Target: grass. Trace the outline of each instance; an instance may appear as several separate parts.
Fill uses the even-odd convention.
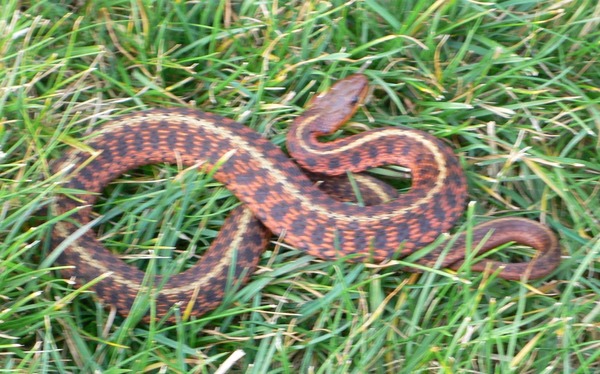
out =
[[[357,372],[594,373],[600,371],[600,140],[600,7],[591,0],[470,2],[466,1],[211,1],[194,2],[101,0],[97,1],[5,1],[0,8],[0,370],[9,372],[155,372],[334,373]],[[374,127],[402,125],[429,131],[452,145],[468,173],[470,206],[456,233],[488,217],[523,216],[543,221],[559,235],[563,253],[562,265],[549,277],[527,284],[476,274],[430,271],[417,275],[404,272],[398,263],[385,266],[319,261],[278,242],[267,249],[248,285],[230,292],[222,307],[198,319],[174,325],[116,316],[85,290],[77,290],[58,274],[49,239],[54,218],[46,211],[52,197],[60,188],[60,178],[52,174],[48,165],[108,119],[125,112],[154,107],[191,106],[241,121],[283,148],[286,130],[312,93],[353,72],[369,60],[366,73],[374,86],[370,102],[352,121]],[[96,210],[100,215],[98,233],[106,245],[141,267],[148,249],[168,249],[175,260],[150,260],[156,271],[171,271],[194,253],[206,247],[237,200],[216,183],[200,173],[184,173],[175,166],[156,165],[135,170],[116,181],[105,192]]]

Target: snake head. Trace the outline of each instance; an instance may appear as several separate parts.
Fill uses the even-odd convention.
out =
[[[328,90],[312,98],[308,105],[309,111],[305,115],[312,118],[310,131],[315,135],[324,135],[332,133],[340,127],[354,115],[360,105],[365,101],[368,91],[368,81],[365,75],[359,74],[353,74],[337,82]]]

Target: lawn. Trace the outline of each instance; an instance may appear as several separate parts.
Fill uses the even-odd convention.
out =
[[[597,1],[426,1],[422,0],[290,1],[45,0],[31,1],[4,0],[0,6],[0,372],[305,373],[596,373],[600,372],[600,8]],[[83,139],[117,115],[150,108],[191,107],[231,118],[258,132],[284,150],[286,132],[312,95],[364,67],[371,84],[370,100],[334,138],[352,135],[368,127],[407,126],[433,134],[452,146],[466,173],[469,185],[467,210],[450,235],[467,231],[475,224],[494,218],[517,216],[542,221],[558,235],[563,252],[560,267],[543,279],[527,282],[503,280],[493,275],[437,269],[409,274],[401,260],[375,265],[313,258],[273,237],[247,285],[232,284],[221,307],[202,316],[173,324],[157,319],[146,325],[136,312],[126,319],[99,301],[88,288],[76,289],[70,279],[62,278],[50,239],[55,218],[47,208],[61,188],[61,175],[53,173],[50,165],[68,149],[84,147]],[[216,236],[228,212],[240,202],[208,174],[186,171],[176,165],[151,165],[128,172],[106,188],[94,209],[98,222],[94,228],[105,245],[128,262],[161,273],[189,267]],[[532,256],[529,249],[512,245],[491,255],[506,262]],[[374,169],[375,175],[407,175],[401,168],[391,166]],[[441,238],[426,251],[448,243]]]

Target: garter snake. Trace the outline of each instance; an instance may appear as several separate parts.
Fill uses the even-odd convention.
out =
[[[224,184],[244,204],[232,212],[212,246],[197,264],[182,273],[165,278],[157,276],[150,285],[156,285],[156,307],[158,315],[165,315],[176,303],[196,316],[214,308],[221,302],[229,273],[236,278],[252,272],[272,233],[282,236],[285,242],[323,260],[347,257],[353,261],[376,261],[405,257],[435,240],[440,234],[449,230],[463,213],[467,190],[465,176],[451,148],[439,139],[425,132],[401,127],[375,129],[329,142],[322,142],[319,137],[332,133],[351,117],[366,96],[368,85],[365,75],[355,74],[337,82],[328,91],[314,97],[303,114],[295,120],[288,134],[287,145],[289,152],[302,169],[278,148],[258,133],[230,119],[189,109],[155,109],[126,115],[105,123],[86,144],[98,152],[94,158],[84,150],[71,150],[55,164],[55,170],[65,172],[65,189],[88,191],[80,196],[59,195],[53,204],[53,214],[58,215],[70,212],[69,218],[58,221],[53,232],[53,246],[69,240],[57,261],[68,266],[63,272],[81,285],[103,276],[92,288],[103,302],[114,305],[121,314],[128,315],[136,295],[147,290],[143,272],[121,261],[101,244],[90,229],[78,234],[78,229],[91,221],[91,210],[98,195],[109,182],[132,168],[155,163],[180,163],[184,165],[215,165],[214,178]],[[473,244],[487,238],[479,252],[484,252],[503,243],[515,242],[530,246],[540,251],[532,261],[521,263],[503,263],[485,260],[471,267],[477,271],[499,271],[499,276],[507,279],[538,278],[549,274],[559,263],[560,249],[555,235],[545,225],[523,218],[503,218],[484,223],[473,229]],[[406,166],[411,169],[412,185],[409,191],[383,203],[364,206],[344,203],[319,190],[302,170],[336,176],[389,164]],[[465,237],[461,236],[451,250],[440,260],[442,249],[431,252],[417,261],[421,264],[458,269],[465,257]]]

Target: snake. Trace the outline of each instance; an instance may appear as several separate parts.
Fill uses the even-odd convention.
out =
[[[279,236],[287,244],[319,259],[380,262],[407,257],[433,242],[452,228],[463,213],[467,194],[467,181],[460,163],[449,144],[426,132],[401,126],[376,128],[328,141],[323,138],[334,133],[353,117],[368,95],[369,79],[362,73],[347,76],[310,100],[303,113],[294,120],[286,136],[288,155],[258,132],[231,119],[189,108],[153,109],[126,114],[105,123],[86,140],[86,146],[68,150],[54,165],[54,172],[62,174],[61,191],[51,204],[53,215],[63,217],[53,226],[52,245],[61,249],[57,257],[64,277],[74,279],[78,287],[88,284],[102,302],[114,306],[122,316],[129,315],[139,294],[154,299],[155,316],[175,319],[174,306],[184,313],[182,318],[201,315],[218,307],[232,281],[242,284],[255,269],[272,235]],[[199,262],[179,274],[146,276],[145,272],[122,261],[102,244],[92,229],[93,207],[104,188],[119,176],[134,168],[156,163],[169,163],[210,170],[214,178],[234,194],[241,204],[230,213],[218,235]],[[460,270],[469,254],[467,242],[480,255],[506,243],[517,243],[534,248],[537,252],[530,261],[509,263],[485,259],[470,265],[471,271],[492,272],[507,280],[541,279],[553,272],[560,263],[560,247],[553,231],[537,221],[516,217],[506,217],[487,221],[458,236],[449,249],[441,246],[413,261],[420,266]],[[370,177],[360,177],[367,169],[387,165],[399,165],[410,169],[411,189],[393,197]],[[351,203],[319,187],[306,173],[313,173],[324,180],[331,179],[329,190],[347,190],[339,180],[356,172],[366,193],[382,195],[367,204]]]

